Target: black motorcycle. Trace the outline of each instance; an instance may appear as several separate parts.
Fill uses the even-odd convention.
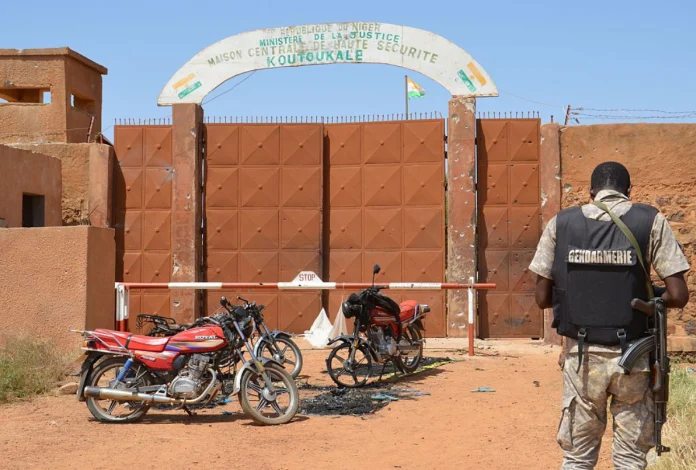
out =
[[[423,336],[424,326],[422,320],[430,310],[429,306],[409,299],[399,304],[379,291],[387,287],[374,285],[374,277],[380,270],[379,265],[374,265],[372,286],[357,294],[352,293],[341,308],[343,314],[347,319],[354,318],[354,331],[352,335],[343,335],[331,340],[329,344],[338,343],[327,357],[327,369],[330,376],[337,385],[344,387],[359,387],[365,384],[372,375],[374,363],[382,364],[382,374],[388,362],[393,363],[397,370],[406,373],[414,372],[421,362],[425,340]]]

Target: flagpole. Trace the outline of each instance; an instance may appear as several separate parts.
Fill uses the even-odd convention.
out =
[[[405,104],[406,116],[406,120],[410,119],[409,118],[408,103],[408,78],[406,74],[405,77]]]

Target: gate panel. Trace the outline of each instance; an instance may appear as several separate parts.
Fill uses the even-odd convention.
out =
[[[308,269],[321,274],[322,169],[323,131],[321,124],[206,124],[207,141],[205,197],[206,269],[208,281],[233,282],[274,282],[291,280],[301,271]],[[234,292],[207,292],[207,312],[212,312],[218,307],[220,296],[224,294],[232,301],[239,295],[267,306],[264,312],[270,328],[280,327],[292,332],[301,333],[308,329],[322,306],[320,292],[284,293],[263,293],[255,291],[250,293]]]
[[[325,126],[325,153],[329,170],[326,208],[328,212],[326,278],[338,282],[369,282],[372,277],[372,267],[376,262],[382,269],[376,280],[380,283],[399,281],[444,282],[445,259],[444,191],[444,120],[330,124]],[[440,291],[414,292],[389,292],[397,302],[410,297],[431,305],[432,312],[426,319],[427,334],[431,337],[446,336],[446,317],[444,293]],[[351,292],[333,292],[329,294],[328,315],[334,320],[340,304]]]
[[[479,291],[480,307],[480,334],[485,338],[541,337],[543,333],[543,317],[534,300],[535,276],[528,269],[540,236],[540,188],[539,171],[540,121],[536,119],[479,119],[477,125],[479,217],[478,226],[480,282],[497,283],[496,291]]]
[[[171,270],[171,251],[172,135],[171,126],[127,126],[117,125],[115,129],[115,150],[117,163],[114,173],[114,203],[116,250],[116,280],[130,282],[169,282]],[[130,315],[134,320],[139,313],[159,314],[169,316],[171,312],[169,293],[150,291],[131,291]],[[131,321],[130,326],[134,330],[137,322]]]

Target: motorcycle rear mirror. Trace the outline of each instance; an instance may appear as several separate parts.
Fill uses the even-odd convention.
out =
[[[373,274],[372,285],[374,286],[375,279],[375,275],[379,273],[381,268],[380,267],[378,264],[375,264],[373,268]]]
[[[226,307],[227,303],[227,300],[225,296],[222,296],[220,301],[220,305],[224,307]]]

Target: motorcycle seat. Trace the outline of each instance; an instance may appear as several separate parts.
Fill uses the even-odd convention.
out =
[[[400,318],[402,322],[406,322],[413,319],[415,317],[416,311],[418,305],[418,301],[414,300],[408,300],[400,303]]]
[[[136,335],[129,332],[121,332],[112,330],[100,329],[93,331],[104,341],[111,346],[119,347],[114,337],[116,337],[121,344],[130,350],[154,352],[163,352],[171,337],[152,337],[141,335]]]

